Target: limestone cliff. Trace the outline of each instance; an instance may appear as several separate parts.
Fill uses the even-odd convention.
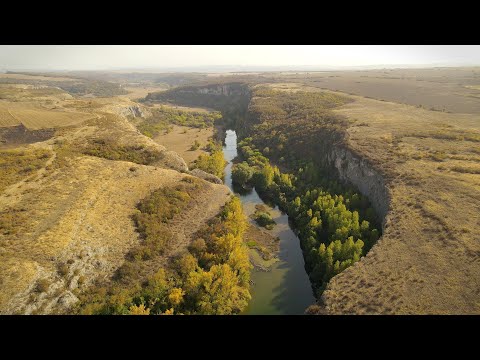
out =
[[[367,160],[361,158],[355,155],[350,151],[343,147],[337,146],[332,146],[330,152],[327,153],[326,158],[327,162],[337,171],[339,179],[344,182],[352,184],[365,196],[370,200],[380,219],[383,223],[389,209],[389,203],[390,201],[388,191],[384,180],[381,174],[372,167]]]

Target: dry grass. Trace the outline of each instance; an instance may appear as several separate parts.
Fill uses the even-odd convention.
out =
[[[336,112],[346,115],[353,123],[348,130],[348,146],[356,153],[365,158],[385,175],[391,197],[390,209],[382,238],[366,257],[358,263],[332,279],[324,298],[328,310],[332,313],[397,313],[402,314],[423,313],[480,313],[479,293],[480,289],[480,238],[478,233],[480,208],[480,178],[478,174],[480,157],[479,153],[471,150],[478,146],[476,141],[472,141],[480,132],[480,125],[476,116],[463,114],[450,114],[430,111],[410,106],[355,97],[356,101],[341,108]]]
[[[478,90],[480,90],[480,85],[466,85],[465,87],[469,89]]]
[[[12,102],[0,101],[0,127],[7,126],[13,126],[22,124],[29,129],[34,130],[41,129],[62,127],[76,125],[94,117],[91,113],[87,113],[75,111],[65,111],[54,109],[50,110],[43,107],[38,103],[34,102]]]
[[[168,149],[177,152],[189,165],[201,155],[207,153],[203,149],[207,144],[208,140],[212,138],[214,134],[214,130],[212,128],[200,129],[174,125],[173,124],[171,132],[161,134],[154,138],[154,141],[164,146]],[[196,140],[202,145],[196,150],[190,150]]]
[[[5,127],[10,127],[17,126],[21,124],[18,120],[11,115],[6,108],[4,110],[1,105],[0,103],[0,128]]]
[[[92,118],[92,114],[77,112],[55,111],[51,111],[40,109],[25,109],[18,107],[10,109],[11,114],[26,127],[33,130],[47,128],[65,127],[66,126],[76,125]]]
[[[26,150],[8,150],[0,151],[0,171],[1,175],[0,180],[0,193],[4,191],[9,186],[33,175],[40,169],[44,167],[52,154],[44,150],[24,149]]]

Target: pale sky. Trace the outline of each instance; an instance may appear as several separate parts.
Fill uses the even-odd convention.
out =
[[[137,46],[133,45],[58,45],[52,46],[0,45],[0,71],[11,70],[102,70],[128,68],[170,68],[220,66],[238,66],[242,67],[263,66],[338,66],[401,65],[480,65],[480,46],[475,45],[316,45],[168,45]]]

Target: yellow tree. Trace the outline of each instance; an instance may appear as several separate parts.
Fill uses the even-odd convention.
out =
[[[134,305],[130,306],[129,311],[129,315],[150,315],[150,309],[145,307],[145,305],[144,304],[140,304],[139,306]]]

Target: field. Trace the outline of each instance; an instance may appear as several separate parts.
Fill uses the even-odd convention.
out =
[[[162,103],[164,104],[153,104],[152,107],[161,107],[183,111],[192,112],[198,112],[207,113],[214,110],[200,107],[194,107],[186,106],[174,105],[166,103]]]
[[[0,74],[0,79],[16,79],[23,80],[44,81],[74,81],[74,79],[66,77],[56,76],[44,76],[38,75],[14,74]]]
[[[76,125],[94,117],[91,113],[84,113],[72,111],[49,110],[32,103],[17,102],[13,103],[0,101],[0,127],[14,126],[22,124],[27,128],[32,130],[61,127]]]
[[[8,104],[5,103],[0,101],[0,127],[9,127],[18,125],[21,123],[10,113],[9,109]]]
[[[332,90],[336,90],[347,93],[382,100],[419,106],[429,109],[433,108],[440,111],[446,111],[458,113],[471,113],[480,114],[480,103],[478,99],[480,92],[478,88],[480,81],[480,68],[438,68],[434,69],[391,69],[364,71],[344,71],[314,72],[299,74],[272,75],[278,81],[304,83],[310,86]]]
[[[155,137],[154,141],[177,153],[184,159],[187,164],[190,164],[197,159],[200,154],[207,153],[204,149],[209,139],[213,137],[214,131],[212,128],[199,129],[183,126],[173,125],[171,131],[167,133],[163,133]],[[194,150],[191,149],[195,142],[196,140],[201,144],[199,148]]]

